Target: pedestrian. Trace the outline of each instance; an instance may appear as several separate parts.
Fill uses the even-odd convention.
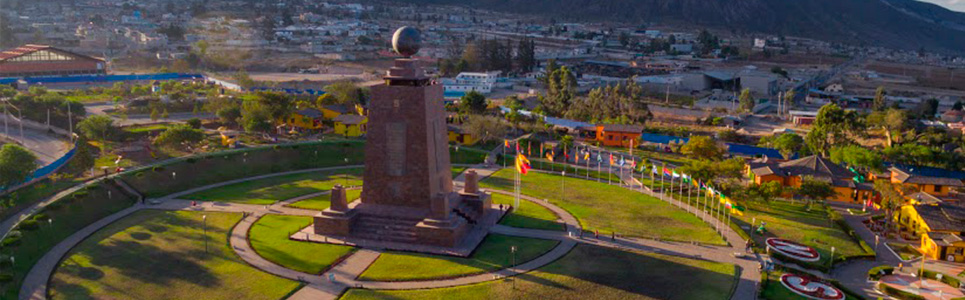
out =
[[[599,239],[599,233],[598,229],[596,230],[595,231],[595,238]]]
[[[501,212],[502,211],[504,210],[503,205],[504,204],[499,204],[499,208]]]
[[[611,241],[615,241],[615,231],[613,232],[611,232]]]
[[[898,267],[900,272],[903,271],[903,263],[899,263],[899,266]]]
[[[745,243],[745,252],[749,252],[752,246],[752,242],[749,238]]]

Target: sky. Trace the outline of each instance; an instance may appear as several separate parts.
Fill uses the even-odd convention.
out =
[[[949,9],[961,12],[965,12],[965,0],[923,0],[921,1],[929,2],[940,5]]]

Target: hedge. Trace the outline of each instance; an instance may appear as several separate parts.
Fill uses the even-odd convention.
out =
[[[879,283],[878,288],[886,294],[899,299],[904,300],[925,300],[925,298],[921,296],[912,293],[906,292],[890,286],[884,283]]]
[[[942,278],[940,281],[953,287],[958,288],[961,286],[961,281],[954,276],[949,275],[925,269],[922,274],[925,278],[937,280],[937,274],[942,274]]]
[[[868,271],[868,278],[871,280],[878,281],[883,276],[892,274],[895,268],[894,266],[888,265],[878,266],[873,268]]]

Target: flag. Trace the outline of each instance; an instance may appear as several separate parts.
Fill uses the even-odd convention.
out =
[[[634,161],[636,160],[632,158],[631,161],[631,168],[635,169],[637,165],[636,161]]]
[[[626,162],[625,163],[625,158],[621,156],[620,161],[618,163],[619,166],[622,167],[624,166]]]
[[[544,145],[542,142],[540,145],[540,156],[543,156],[544,154]]]
[[[578,153],[574,155],[575,164],[579,164],[579,161],[580,157],[579,153]]]
[[[517,155],[518,154],[520,154],[521,153],[520,148],[520,147],[519,143],[516,143],[515,146]]]
[[[521,154],[519,154],[516,158],[516,164],[515,162],[516,169],[519,173],[524,175],[527,174],[529,169],[531,168],[529,160],[527,159],[525,155]]]
[[[674,170],[672,172],[672,177],[675,178],[681,177],[679,176],[681,175]]]
[[[659,175],[659,170],[657,166],[655,165],[653,165],[652,172],[652,174]]]
[[[664,176],[672,176],[670,169],[669,169],[665,167],[663,169]]]
[[[546,158],[550,161],[552,162],[554,159],[554,153],[546,153]]]
[[[531,141],[527,141],[527,149],[526,153],[527,155],[531,155],[532,154],[531,151]]]
[[[692,181],[690,181],[695,188],[700,188],[700,184],[696,181],[690,180]]]
[[[611,166],[615,164],[614,158],[611,152],[609,155],[609,165],[611,165]]]
[[[564,153],[564,157],[566,158],[567,161],[570,158],[568,154],[568,152],[566,148],[563,149]]]
[[[504,140],[504,144],[506,148],[510,148],[510,144],[509,140]]]
[[[590,151],[586,151],[584,156],[584,160],[585,160],[589,161],[590,157]]]
[[[596,159],[598,163],[601,163],[602,161],[602,157],[599,151],[596,158]]]

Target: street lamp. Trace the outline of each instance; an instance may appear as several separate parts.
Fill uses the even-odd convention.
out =
[[[204,215],[202,216],[203,224],[204,242],[205,252],[207,255],[208,251],[208,245],[207,240],[208,238],[206,232],[206,215]]]
[[[565,199],[565,181],[566,171],[562,171],[561,174],[562,174],[561,179],[561,201],[564,201]]]
[[[830,259],[829,262],[829,268],[833,266],[833,264],[835,248],[836,247],[832,246]]]
[[[516,256],[515,254],[517,250],[517,248],[514,244],[514,246],[511,246],[512,260],[512,267],[515,268],[516,266]],[[516,283],[516,278],[514,277],[512,281],[513,283],[513,290],[517,289],[516,288],[516,286],[515,281]]]

